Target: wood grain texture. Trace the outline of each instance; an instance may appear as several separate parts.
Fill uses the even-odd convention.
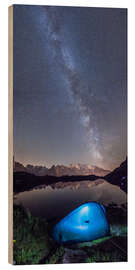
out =
[[[8,7],[8,262],[12,264],[13,264],[13,6]]]

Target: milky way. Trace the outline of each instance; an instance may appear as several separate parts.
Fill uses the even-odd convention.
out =
[[[14,11],[14,51],[15,53],[14,60],[14,150],[16,159],[24,163],[45,164],[49,165],[61,163],[63,164],[79,162],[93,164],[107,168],[113,168],[119,164],[126,156],[126,101],[127,92],[126,77],[126,9],[72,8],[61,7],[29,6],[15,6]]]

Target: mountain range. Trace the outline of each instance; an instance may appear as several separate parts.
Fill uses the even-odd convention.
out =
[[[59,176],[48,174],[41,176],[43,175],[35,175],[34,173],[28,172],[28,168],[29,166],[24,167],[22,164],[15,162],[14,165],[14,191],[17,192],[28,190],[34,187],[41,185],[51,185],[59,182],[68,183],[70,182],[73,183],[80,181],[90,181],[88,182],[94,181],[101,178],[111,184],[119,186],[123,191],[127,193],[127,159],[123,162],[122,162],[120,166],[108,174],[104,176],[94,175],[95,174],[83,175],[67,175]],[[54,173],[53,169],[51,173]],[[32,167],[36,167],[38,166],[34,166]],[[46,169],[48,170],[52,169],[50,168],[51,169]]]
[[[120,164],[121,165],[110,173],[105,176],[104,175],[104,179],[108,181],[110,183],[114,185],[117,185],[123,190],[127,193],[128,183],[127,185],[128,169],[128,162],[126,157],[126,160]]]
[[[24,166],[24,165],[20,163],[15,161],[14,164],[14,172],[25,172],[33,174],[37,176],[43,176],[47,175],[51,176],[55,176],[59,177],[69,175],[67,176],[80,175],[89,175],[104,176],[110,173],[110,171],[93,165],[81,164],[70,164],[69,166],[61,165],[54,165],[50,168],[48,168],[44,166],[36,166],[28,164],[29,165]]]

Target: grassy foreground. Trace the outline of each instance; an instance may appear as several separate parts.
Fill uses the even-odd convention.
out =
[[[30,212],[28,210],[26,211],[25,212],[23,207],[19,205],[14,205],[13,218],[13,233],[14,241],[13,239],[14,245],[13,251],[14,263],[17,264],[38,264],[42,257],[47,256],[49,253],[52,246],[52,242],[50,238],[49,237],[47,230],[47,222],[44,220],[31,216]]]
[[[27,210],[26,212],[21,205],[14,205],[14,216],[13,229],[14,241],[13,256],[14,264],[20,265],[25,264],[50,264],[63,263],[63,259],[66,253],[67,248],[70,252],[78,251],[83,251],[86,255],[84,259],[82,255],[81,262],[91,263],[96,262],[114,262],[127,261],[127,226],[124,221],[125,217],[121,218],[122,223],[116,222],[116,215],[110,215],[112,220],[110,228],[111,229],[111,233],[109,237],[105,237],[94,241],[71,245],[69,246],[57,245],[50,236],[48,232],[50,228],[51,224],[46,222],[46,220],[31,216],[30,212]],[[115,213],[120,210],[115,209]],[[112,208],[110,213],[112,214]],[[70,258],[69,261],[70,264]]]

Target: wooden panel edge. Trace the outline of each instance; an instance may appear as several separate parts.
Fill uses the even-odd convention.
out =
[[[8,262],[13,265],[13,5],[9,7],[8,8]]]

